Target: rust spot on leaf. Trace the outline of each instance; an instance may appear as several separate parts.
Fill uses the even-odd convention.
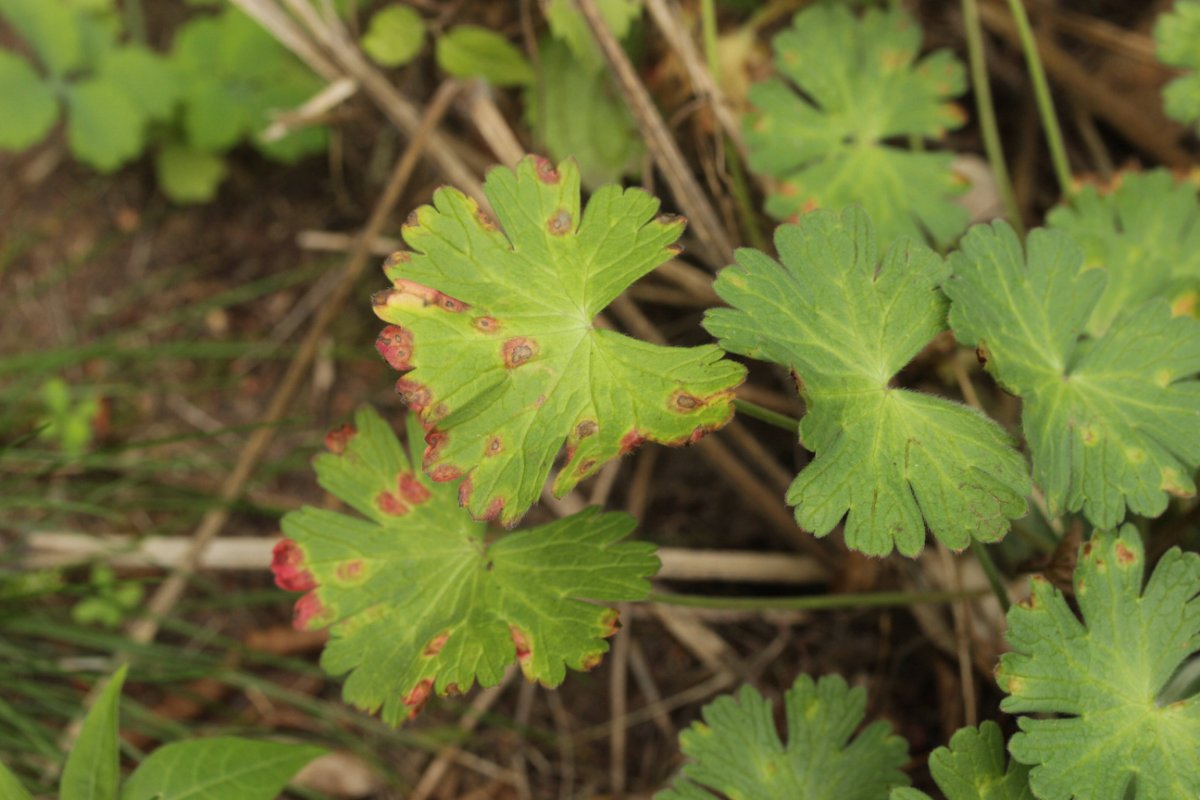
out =
[[[980,341],[975,348],[975,354],[980,365],[986,366],[989,359],[989,353],[984,342]]]
[[[449,632],[442,632],[429,641],[423,650],[422,654],[426,657],[431,658],[439,654],[445,645],[449,638]]]
[[[357,433],[356,427],[348,423],[328,432],[324,439],[324,444],[327,450],[336,455],[340,455],[344,453],[349,443]]]
[[[363,576],[365,565],[363,559],[350,559],[339,564],[335,571],[335,575],[340,582],[347,583],[353,583],[359,581]]]
[[[431,496],[429,491],[412,472],[403,472],[398,475],[398,492],[405,500],[414,505],[427,501]]]
[[[1175,496],[1180,497],[1190,497],[1196,493],[1185,483],[1178,470],[1171,467],[1163,467],[1161,470],[1161,485],[1162,489]]]
[[[419,217],[418,210],[414,209],[407,216],[403,224],[402,228],[408,228],[417,227],[419,224]]]
[[[374,501],[377,508],[385,514],[392,516],[401,516],[407,514],[409,509],[400,497],[391,492],[384,491],[377,494]]]
[[[602,652],[594,652],[585,655],[581,661],[580,666],[583,671],[590,671],[599,665],[602,660]]]
[[[448,482],[458,479],[462,475],[461,471],[458,467],[448,464],[438,465],[429,475],[436,482]]]
[[[433,688],[433,679],[427,678],[417,683],[408,693],[403,696],[402,703],[410,709],[410,714],[414,715],[420,712],[427,700]]]
[[[680,215],[672,213],[666,213],[656,216],[656,222],[664,226],[670,226],[678,224],[686,225],[687,219]]]
[[[411,332],[398,325],[389,325],[381,331],[375,342],[376,349],[392,368],[401,371],[406,371],[414,368],[410,360],[413,353],[413,341]]]
[[[396,382],[396,390],[401,399],[415,412],[421,412],[426,408],[431,400],[431,392],[427,387],[407,378],[402,378]]]
[[[485,451],[485,456],[493,456],[503,452],[503,443],[501,437],[497,435],[490,438],[488,441]]]
[[[627,454],[645,442],[645,437],[635,430],[631,430],[622,437],[619,443],[619,452],[623,455]]]
[[[319,627],[325,614],[326,609],[317,596],[315,591],[311,591],[298,599],[294,607],[292,625],[295,630],[307,630],[313,627]]]
[[[494,333],[499,331],[501,326],[499,322],[495,318],[488,316],[476,317],[472,324],[478,330],[485,333]]]
[[[678,390],[671,395],[667,406],[674,411],[687,413],[694,410],[698,407],[702,405],[702,401],[694,395],[680,390]]]
[[[549,233],[555,236],[564,236],[571,231],[572,221],[572,217],[569,211],[564,208],[559,208],[554,213],[547,221],[546,226]]]
[[[535,341],[526,337],[515,337],[505,341],[502,347],[502,355],[506,368],[513,369],[520,366],[534,358],[537,353],[537,345]]]
[[[482,228],[488,231],[499,231],[499,226],[496,220],[487,211],[477,208],[475,214],[477,220]]]
[[[457,683],[450,683],[445,687],[444,691],[446,695],[452,696],[456,696],[462,694],[461,690]]]
[[[510,632],[515,649],[517,660],[524,665],[530,658],[531,650],[526,634],[515,626],[510,625]]]
[[[471,477],[467,476],[459,486],[458,491],[458,502],[461,507],[465,507],[469,503],[470,497],[473,491],[473,483]]]
[[[575,429],[575,434],[578,439],[584,439],[596,433],[598,426],[596,420],[586,419],[579,422]]]
[[[317,583],[312,575],[305,567],[306,558],[303,551],[295,541],[283,537],[274,546],[271,566],[276,585],[285,591],[302,592],[315,588]]]
[[[541,157],[534,157],[536,176],[539,181],[548,184],[555,184],[559,182],[560,176],[549,160]]]
[[[497,496],[493,498],[485,509],[480,519],[486,521],[492,521],[498,519],[503,512],[505,504],[505,498]],[[489,561],[489,569],[491,568]]]
[[[615,609],[606,609],[601,619],[601,623],[604,627],[604,631],[601,635],[606,638],[613,636],[621,629],[620,616],[619,612]]]
[[[412,258],[412,253],[405,251],[397,251],[390,254],[385,260],[383,266],[385,271],[407,263],[411,262]]]
[[[582,476],[587,474],[595,467],[597,463],[595,459],[586,459],[577,466],[576,471],[577,475]]]
[[[1137,559],[1136,553],[1132,550],[1123,542],[1118,541],[1115,546],[1115,551],[1118,562],[1123,566],[1127,566],[1136,563]]]

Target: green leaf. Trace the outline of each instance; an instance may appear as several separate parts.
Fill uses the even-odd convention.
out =
[[[1138,531],[1128,524],[1118,533],[1098,533],[1082,547],[1074,577],[1075,598],[1083,618],[1078,618],[1062,593],[1038,576],[1034,578],[1029,600],[1009,610],[1007,638],[1013,651],[1002,656],[996,679],[1008,696],[1002,701],[1001,710],[1023,715],[1008,749],[1018,761],[1034,766],[1030,776],[1031,787],[1040,800],[1148,800],[1200,797],[1200,695],[1163,705],[1158,698],[1174,672],[1200,645],[1200,555],[1172,548],[1161,559],[1143,590],[1145,557]]]
[[[58,103],[52,91],[25,60],[0,48],[0,150],[20,151],[40,142],[52,128],[59,114]]]
[[[540,71],[537,85],[526,89],[525,106],[530,126],[553,158],[574,157],[581,170],[583,186],[593,188],[619,180],[625,175],[636,171],[644,151],[643,141],[627,108],[613,93],[611,79],[606,73],[587,70],[564,44],[550,40],[539,49]]]
[[[33,800],[32,796],[28,792],[21,784],[9,769],[0,762],[0,796],[8,800]]]
[[[817,456],[798,476],[787,493],[801,527],[823,537],[844,517],[846,545],[871,555],[886,555],[894,548],[913,556],[924,546],[926,527],[950,548],[962,549],[973,539],[995,542],[1008,531],[1008,520],[1025,514],[1029,474],[1006,433],[983,415],[946,399],[892,387],[894,376],[934,337],[946,329],[946,301],[937,288],[947,274],[943,259],[924,245],[907,240],[894,243],[879,262],[871,220],[858,208],[850,208],[840,216],[826,209],[803,216],[798,224],[778,227],[775,241],[783,266],[756,250],[738,250],[737,265],[721,272],[713,288],[733,308],[709,310],[703,323],[726,350],[787,366],[797,375],[808,410],[800,426],[800,441]]]
[[[417,470],[389,428],[371,408],[357,413],[355,429],[347,426],[326,439],[336,454],[319,456],[314,462],[320,485],[362,514],[362,518],[310,507],[285,515],[281,526],[287,538],[276,549],[273,570],[281,588],[309,592],[297,601],[294,620],[297,628],[331,627],[321,666],[334,675],[348,674],[343,691],[346,701],[397,724],[419,710],[428,696],[468,690],[477,680],[483,686],[495,685],[515,660],[527,677],[552,688],[563,681],[566,669],[589,669],[607,649],[605,638],[616,631],[617,611],[587,601],[635,601],[649,594],[648,578],[658,567],[652,544],[618,542],[634,528],[632,517],[593,508],[551,524],[487,541],[484,528],[458,509],[453,487],[435,484]],[[410,414],[409,447],[417,448],[422,430]]]
[[[48,0],[0,0],[0,17],[6,18],[20,36],[30,44],[51,75],[62,77],[80,66],[83,56],[83,46],[76,12],[65,3]]]
[[[221,737],[174,743],[159,748],[143,761],[126,782],[120,796],[122,800],[220,800],[274,800],[294,774],[307,763],[325,752],[321,747],[228,737]]]
[[[111,85],[118,88],[137,109],[146,120],[165,121],[170,119],[180,95],[180,87],[177,78],[167,59],[141,46],[127,45],[106,52],[101,56],[97,72],[98,76]]]
[[[170,199],[179,203],[205,203],[215,198],[219,187],[228,172],[224,157],[208,151],[195,149],[183,144],[170,144],[162,148],[156,155],[155,163],[159,186]]]
[[[499,225],[456,189],[443,189],[434,194],[434,205],[418,208],[402,232],[413,253],[396,254],[385,268],[395,287],[374,297],[376,313],[390,324],[377,344],[394,368],[412,371],[396,385],[401,395],[430,429],[423,466],[436,481],[467,477],[459,496],[475,517],[514,522],[537,500],[557,454],[565,443],[568,457],[553,485],[560,496],[611,460],[647,440],[683,445],[728,422],[733,392],[745,375],[742,366],[723,360],[716,346],[681,348],[653,345],[592,325],[593,319],[630,284],[670,258],[685,223],[676,217],[655,217],[659,202],[641,190],[606,186],[595,192],[581,216],[579,170],[570,159],[556,169],[543,160],[528,156],[514,171],[498,167],[488,174],[484,189],[499,219]]]
[[[914,20],[899,8],[867,10],[860,20],[844,5],[828,3],[811,7],[796,15],[793,25],[774,39],[775,66],[781,76],[753,86],[748,97],[757,110],[746,119],[751,168],[778,179],[777,189],[768,197],[766,210],[778,219],[790,219],[818,207],[840,208],[852,204],[861,204],[875,222],[884,248],[899,236],[928,237],[939,247],[950,243],[965,227],[969,215],[951,199],[962,190],[961,181],[951,170],[952,157],[949,153],[916,152],[888,142],[897,138],[936,138],[964,123],[963,111],[949,99],[964,92],[964,70],[948,51],[940,51],[917,61],[922,32]]]
[[[546,10],[547,23],[553,36],[566,44],[574,56],[573,62],[577,70],[587,74],[593,74],[602,71],[605,62],[582,15],[576,7],[574,0],[550,0]],[[641,16],[642,0],[596,0],[596,5],[608,28],[619,41],[628,34],[633,23]]]
[[[418,55],[424,42],[426,27],[421,15],[410,6],[396,4],[385,7],[371,17],[366,34],[362,37],[361,44],[364,51],[376,62],[386,67],[398,67],[406,64]]]
[[[971,727],[960,729],[951,739],[949,747],[939,747],[932,754],[929,761],[930,769],[937,784],[949,800],[1035,800],[1028,783],[1029,768],[1015,762],[1006,765],[1004,741],[999,727],[995,722],[985,721],[978,729]],[[929,796],[923,792],[905,788],[891,791],[890,800],[928,800]]]
[[[119,775],[119,700],[128,667],[122,666],[113,676],[85,718],[80,734],[67,760],[60,783],[60,800],[116,800]]]
[[[68,110],[67,137],[70,149],[77,159],[102,172],[110,172],[140,155],[144,142],[144,118],[122,90],[104,80],[94,78],[81,81],[67,87],[66,92]]]
[[[514,86],[531,84],[535,78],[534,70],[524,55],[519,49],[498,33],[482,27],[470,25],[460,25],[449,30],[436,39],[436,58],[440,67],[454,77],[466,78],[481,77],[496,86]]]
[[[1166,114],[1178,121],[1200,127],[1200,3],[1195,0],[1177,0],[1171,12],[1162,14],[1156,22],[1154,30],[1158,59],[1164,63],[1185,70],[1184,74],[1170,81],[1163,90]]]
[[[840,676],[824,676],[818,681],[801,674],[784,698],[787,715],[787,745],[780,741],[770,703],[749,685],[743,686],[736,696],[722,696],[702,709],[703,722],[696,722],[680,735],[681,750],[690,758],[672,788],[655,794],[655,800],[713,800],[718,797],[740,800],[871,800],[884,797],[891,787],[906,785],[910,781],[901,768],[907,760],[907,744],[883,722],[871,723],[850,741],[862,721],[866,706],[866,691],[861,688],[850,689]]]
[[[1102,269],[1081,270],[1082,253],[1069,236],[1058,231],[1034,230],[1027,240],[1025,253],[1013,229],[1003,222],[973,228],[951,258],[952,277],[943,286],[953,301],[949,321],[960,343],[979,346],[990,370],[1005,388],[1024,399],[1023,427],[1032,455],[1035,481],[1043,488],[1052,513],[1081,511],[1098,527],[1114,527],[1129,511],[1153,518],[1165,511],[1168,492],[1189,497],[1196,491],[1191,475],[1200,463],[1200,384],[1191,378],[1200,368],[1200,321],[1172,317],[1167,303],[1157,300],[1123,311],[1102,338],[1079,338],[1105,292],[1106,276]]]
[[[1200,201],[1195,183],[1175,180],[1169,171],[1161,169],[1146,173],[1126,173],[1113,190],[1104,194],[1086,185],[1065,205],[1053,209],[1047,217],[1048,227],[1070,234],[1084,251],[1084,269],[1103,268],[1108,276],[1106,286],[1085,327],[1093,337],[1104,334],[1121,311],[1155,298],[1186,302],[1200,290]]]

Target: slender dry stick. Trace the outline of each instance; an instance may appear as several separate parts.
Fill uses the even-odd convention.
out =
[[[628,604],[620,604],[618,608],[623,624],[623,628],[614,640],[610,666],[610,683],[609,687],[610,715],[613,720],[621,718],[626,714],[628,699],[627,694],[631,628],[632,619],[628,614]],[[627,728],[614,724],[610,738],[610,787],[613,797],[618,799],[624,797],[626,782],[626,760]]]
[[[684,595],[665,592],[652,592],[646,602],[666,605],[708,609],[768,611],[777,610],[797,610],[808,611],[911,606],[915,605],[946,604],[966,599],[973,599],[989,593],[990,589],[975,590],[911,592],[899,591],[860,593],[845,593],[784,597],[725,597],[702,595]]]
[[[639,79],[625,52],[605,23],[594,0],[575,0],[617,82],[618,86],[671,190],[678,205],[690,219],[693,234],[697,237],[708,265],[715,270],[733,262],[733,248],[719,217],[694,175],[646,89]]]
[[[951,604],[951,613],[953,618],[960,683],[964,704],[964,724],[973,727],[977,724],[977,704],[969,634],[970,609],[967,600],[960,600]],[[938,554],[943,568],[952,582],[953,590],[962,592],[962,578],[958,563],[946,546],[939,541],[937,545]]]

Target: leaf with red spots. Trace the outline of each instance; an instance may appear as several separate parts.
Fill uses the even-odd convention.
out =
[[[447,187],[434,194],[434,205],[418,208],[402,231],[413,252],[396,254],[384,267],[394,287],[374,296],[376,314],[390,324],[380,336],[378,348],[391,365],[407,372],[396,389],[429,429],[423,467],[436,481],[468,476],[459,495],[474,517],[513,523],[536,501],[559,451],[566,446],[567,459],[552,488],[560,496],[608,462],[643,441],[683,445],[724,424],[731,416],[733,390],[745,377],[742,366],[725,360],[717,346],[664,347],[593,326],[593,319],[630,284],[670,258],[685,223],[674,217],[656,217],[659,202],[640,190],[607,186],[594,193],[585,210],[581,208],[579,171],[572,160],[557,166],[529,156],[514,171],[498,167],[489,174],[484,187],[499,222],[485,215],[469,197]]]
[[[1008,746],[1015,760],[1031,766],[1030,787],[1041,800],[1150,800],[1200,797],[1200,694],[1180,699],[1168,688],[1175,672],[1200,649],[1200,555],[1173,548],[1162,557],[1143,588],[1146,561],[1140,535],[1128,524],[1118,533],[1099,533],[1082,546],[1074,577],[1074,592],[1081,616],[1077,616],[1062,593],[1043,578],[1034,578],[1030,599],[1009,609],[1007,639],[1013,651],[1002,656],[996,682],[1009,695],[1000,703],[1003,710],[1017,715],[1020,730]]]
[[[588,601],[630,601],[644,598],[658,564],[652,544],[620,541],[635,527],[630,516],[591,509],[550,524],[487,541],[484,527],[458,508],[456,487],[435,483],[412,466],[420,449],[411,457],[375,411],[364,407],[356,416],[355,434],[335,437],[340,451],[322,455],[314,461],[319,483],[360,515],[307,507],[283,517],[284,538],[276,549],[273,567],[280,587],[307,593],[297,601],[294,622],[301,629],[328,627],[331,633],[321,664],[334,675],[346,675],[345,700],[396,725],[418,710],[429,696],[497,684],[508,665],[517,661],[528,678],[552,687],[564,680],[566,668],[589,669],[608,648],[605,639],[617,630],[616,611]],[[422,430],[410,414],[409,446],[420,443]]]
[[[796,14],[792,26],[774,38],[775,66],[780,76],[752,86],[748,96],[755,109],[745,122],[751,167],[778,180],[765,209],[778,219],[790,219],[819,207],[835,209],[860,204],[875,220],[883,247],[901,236],[928,237],[938,246],[948,245],[966,226],[969,214],[952,200],[964,187],[952,169],[952,154],[920,150],[894,142],[938,138],[965,121],[964,112],[950,100],[965,90],[964,70],[949,51],[939,51],[917,61],[923,33],[914,19],[900,8],[868,9],[859,19],[846,3],[819,3]]]
[[[1154,518],[1166,510],[1169,495],[1192,496],[1197,491],[1192,477],[1200,462],[1200,355],[1200,321],[1175,316],[1164,298],[1125,306],[1098,337],[1085,334],[1105,294],[1108,277],[1104,269],[1083,267],[1084,254],[1067,233],[1041,229],[1031,232],[1025,246],[1006,223],[974,227],[950,259],[952,275],[943,286],[953,303],[948,319],[957,339],[965,345],[983,345],[988,355],[986,367],[1006,389],[1023,398],[1022,427],[1032,455],[1034,480],[1042,487],[1052,513],[1082,511],[1097,527],[1114,528],[1130,512]]]
[[[1010,519],[1024,515],[1029,481],[1027,465],[1001,427],[970,409],[940,397],[892,387],[893,377],[934,337],[946,329],[946,299],[937,288],[947,273],[944,261],[926,246],[907,240],[896,242],[879,261],[871,222],[863,211],[852,207],[840,216],[824,209],[778,229],[775,240],[783,266],[755,250],[738,251],[738,264],[721,272],[714,288],[733,308],[709,310],[704,325],[728,350],[788,366],[798,377],[809,410],[799,428],[801,442],[815,453],[814,461],[801,471],[787,493],[801,527],[823,537],[845,517],[844,536],[849,547],[873,555],[886,555],[894,548],[913,556],[924,546],[926,527],[947,546],[959,550],[975,540],[992,542],[1006,535]]]

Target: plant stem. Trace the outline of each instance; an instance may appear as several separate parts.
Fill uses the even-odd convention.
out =
[[[751,200],[750,190],[744,169],[737,150],[733,146],[730,137],[725,136],[725,149],[731,182],[731,189],[740,221],[751,246],[761,250],[767,249],[768,242],[761,228]]]
[[[715,6],[715,0],[701,0],[701,15],[703,42],[708,69],[714,81],[719,82],[719,63],[717,55],[717,20]]]
[[[1034,87],[1035,95],[1057,179],[1064,198],[1072,194],[1071,172],[1045,72],[1038,52],[1036,40],[1021,0],[1006,0],[1018,29],[1019,36]]]
[[[753,610],[757,611],[780,610],[833,610],[881,607],[899,607],[923,604],[944,604],[965,599],[972,599],[988,593],[987,589],[964,591],[844,593],[808,596],[774,597],[724,597],[652,592],[647,602],[669,605],[728,610]]]
[[[764,407],[750,401],[737,397],[734,401],[735,408],[738,412],[788,431],[796,434],[799,420]]]
[[[962,7],[968,52],[972,87],[975,95],[977,114],[987,156],[1010,222],[1023,238],[1024,228],[1015,194],[1007,167],[998,128],[987,69],[983,38],[977,0],[962,0]]]
[[[1011,603],[1001,575],[995,563],[984,545],[976,540],[972,540],[970,546],[972,552],[977,558],[1002,609],[1006,614],[1010,607]]]

